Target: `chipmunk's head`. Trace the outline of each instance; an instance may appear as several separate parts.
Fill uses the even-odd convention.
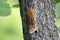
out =
[[[29,8],[34,8],[34,7],[36,4],[37,0],[29,0]]]

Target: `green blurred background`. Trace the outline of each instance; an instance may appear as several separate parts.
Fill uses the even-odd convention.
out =
[[[56,13],[56,24],[59,30],[59,36],[60,34],[60,0],[55,0],[56,5],[55,3],[56,10],[55,15]]]
[[[23,35],[22,28],[22,24],[20,14],[20,9],[18,4],[18,0],[0,0],[0,40],[23,40]]]
[[[22,23],[20,14],[20,10],[18,0],[0,0],[0,40],[23,40],[23,34],[22,27]],[[55,3],[56,7],[55,5],[56,9],[56,14],[55,12],[56,16],[56,24],[59,30],[60,33],[60,0],[55,0],[56,5]]]

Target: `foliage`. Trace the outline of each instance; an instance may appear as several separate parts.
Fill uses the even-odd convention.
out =
[[[60,33],[60,0],[55,0],[56,4],[56,23]]]
[[[20,12],[19,8],[15,7],[15,5],[17,5],[16,1],[14,0],[0,0],[0,40],[23,40],[23,39],[22,26],[20,14]],[[14,7],[9,6],[12,5],[13,6],[14,4]],[[12,2],[11,3],[11,1],[12,1]]]
[[[60,3],[57,3],[56,6],[56,20],[57,18],[56,23],[59,28],[60,26]]]
[[[13,7],[18,7],[19,5],[18,0],[7,0],[8,3]]]
[[[15,4],[15,5],[12,6],[14,7],[19,7],[19,4]]]
[[[60,1],[60,0],[55,0],[55,3],[59,3]]]
[[[9,4],[5,2],[7,1],[5,0],[4,1],[2,0],[0,2],[0,16],[7,16],[11,14],[11,10]]]

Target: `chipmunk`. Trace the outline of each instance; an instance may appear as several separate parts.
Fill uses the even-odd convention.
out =
[[[30,24],[29,33],[33,33],[33,32],[37,31],[36,22],[36,6],[37,0],[31,0],[29,5],[28,14],[27,14],[30,21]],[[32,4],[31,5],[31,3],[32,3]]]

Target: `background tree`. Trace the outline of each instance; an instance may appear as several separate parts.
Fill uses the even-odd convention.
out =
[[[29,34],[29,27],[30,23],[29,25],[29,19],[27,15],[27,8],[26,10],[27,6],[29,8],[28,6],[30,1],[28,0],[19,0],[21,13],[22,21],[23,28],[24,40],[58,40],[58,30],[55,24],[55,16],[56,18],[55,13],[55,7],[54,0],[37,0],[37,2],[36,7],[37,5],[36,9],[37,7],[36,11],[37,9],[36,14],[36,22],[38,29],[38,31],[36,32],[31,33],[33,34]],[[34,0],[32,0],[32,1],[33,1]],[[31,5],[32,5],[32,4],[31,3]]]

